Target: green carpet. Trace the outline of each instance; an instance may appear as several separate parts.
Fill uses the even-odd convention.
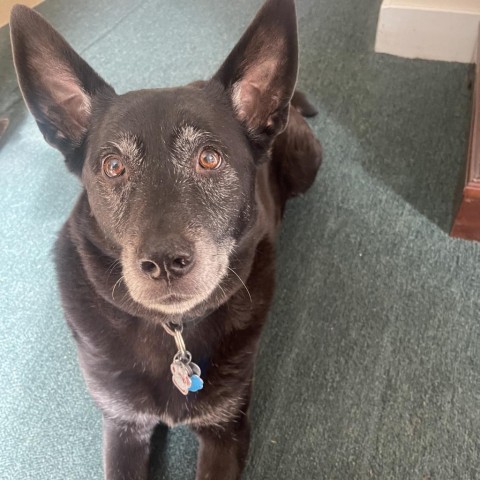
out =
[[[372,53],[380,0],[298,0],[301,55],[299,84],[321,111],[311,123],[325,147],[325,161],[317,182],[307,195],[290,203],[278,247],[278,289],[258,359],[252,415],[254,423],[250,460],[244,479],[296,479],[329,480],[373,479],[464,480],[480,478],[480,399],[479,244],[450,239],[446,233],[451,220],[453,196],[466,154],[471,96],[468,86],[470,66],[400,59]],[[20,100],[11,63],[8,29],[0,29],[0,115],[7,111],[13,120],[0,152],[0,479],[94,480],[102,478],[100,415],[86,391],[76,361],[75,346],[64,322],[55,285],[51,246],[79,191],[78,182],[64,169],[60,155],[46,145]],[[215,71],[258,8],[260,0],[223,2],[218,0],[78,1],[48,0],[38,8],[71,43],[120,92],[143,87],[170,86],[209,76]],[[157,479],[193,479],[196,442],[186,429],[177,429],[168,434],[166,452],[156,451]]]

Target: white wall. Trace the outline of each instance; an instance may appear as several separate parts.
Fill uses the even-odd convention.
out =
[[[44,0],[0,0],[0,27],[6,25],[9,21],[10,11],[14,4],[20,3],[26,5],[30,7],[37,5]]]
[[[375,51],[411,58],[419,58],[435,60],[455,61],[468,63],[473,62],[476,42],[478,37],[480,18],[480,0],[383,0],[378,23]]]

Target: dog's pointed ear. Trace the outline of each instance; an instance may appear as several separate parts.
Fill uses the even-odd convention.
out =
[[[232,105],[238,118],[255,137],[273,137],[284,129],[288,120],[289,103],[295,88],[298,66],[298,50],[297,25],[294,0],[267,0],[213,79],[219,81],[230,95]]]
[[[69,45],[61,35],[39,14],[26,6],[16,5],[11,11],[10,28],[14,62],[20,88],[26,103],[34,117],[46,141],[58,149],[67,157],[82,144],[89,124],[93,97],[97,95],[113,95],[114,91]]]

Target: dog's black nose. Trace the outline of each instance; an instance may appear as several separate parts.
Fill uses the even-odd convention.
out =
[[[140,262],[140,267],[143,272],[153,279],[157,279],[163,276],[162,274],[174,275],[176,277],[181,277],[190,271],[193,266],[193,259],[192,255],[164,255],[166,256],[146,259],[142,259]]]
[[[147,254],[142,257],[139,263],[141,271],[153,279],[158,279],[163,277],[169,279],[169,275],[178,278],[183,276],[189,272],[193,267],[195,260],[193,249],[184,242],[171,240],[162,242],[162,246],[156,248],[154,253]]]
[[[161,274],[161,271],[159,265],[155,262],[154,261],[145,259],[140,261],[140,267],[143,272],[152,278],[159,278]]]

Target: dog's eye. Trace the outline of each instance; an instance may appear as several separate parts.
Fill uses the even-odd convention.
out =
[[[199,164],[203,169],[212,170],[217,168],[222,164],[222,159],[219,153],[214,150],[210,148],[205,148],[207,149],[202,150],[199,156],[198,160]]]
[[[122,175],[125,171],[125,167],[123,163],[119,157],[112,155],[107,157],[103,161],[103,170],[106,175],[111,178],[117,177]]]

